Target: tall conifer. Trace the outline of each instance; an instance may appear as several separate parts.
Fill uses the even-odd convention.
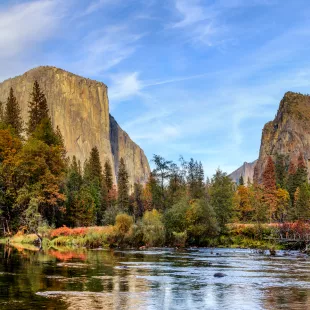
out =
[[[118,203],[120,208],[124,211],[128,208],[129,202],[129,177],[123,157],[122,159],[121,157],[119,165],[118,178]]]
[[[4,122],[15,130],[16,135],[20,136],[23,130],[23,123],[21,115],[21,111],[18,103],[16,98],[14,94],[13,88],[10,88],[9,98],[8,96],[7,101],[5,112],[4,115]]]
[[[29,102],[29,115],[28,130],[28,134],[30,134],[34,132],[37,126],[41,123],[43,119],[48,119],[49,117],[49,112],[46,98],[44,94],[41,90],[38,82],[36,81],[35,81],[33,86],[33,90],[31,94],[31,98]]]

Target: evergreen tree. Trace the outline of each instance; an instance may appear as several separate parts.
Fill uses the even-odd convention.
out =
[[[28,130],[28,134],[32,134],[35,130],[37,126],[41,123],[43,119],[48,119],[49,117],[49,112],[45,95],[44,94],[41,90],[39,85],[37,81],[35,81],[33,86],[33,90],[31,94],[31,98],[29,102],[29,115]]]
[[[299,219],[305,220],[309,220],[310,218],[310,185],[306,182],[302,183],[297,189],[295,193],[295,199],[294,212],[293,219],[296,220],[301,220]]]
[[[133,213],[136,219],[137,218],[141,218],[143,215],[144,210],[143,203],[143,187],[140,183],[136,183],[134,184],[133,203]]]
[[[307,183],[307,170],[302,154],[300,154],[298,158],[297,167],[291,162],[289,169],[288,183],[287,188],[288,186],[288,191],[290,195],[292,206],[294,206],[295,202],[295,193],[298,187],[300,187],[302,184]]]
[[[170,161],[165,160],[162,156],[153,154],[153,161],[155,164],[155,168],[153,171],[153,176],[157,179],[158,183],[160,186],[160,195],[161,199],[159,207],[162,209],[165,209],[167,204],[166,197],[166,192],[165,188],[166,182],[170,176],[171,172],[171,166],[172,162]]]
[[[118,177],[118,204],[121,209],[121,210],[125,211],[128,209],[129,201],[129,178],[125,163],[122,157],[120,160],[119,166]]]
[[[244,184],[244,179],[242,175],[240,175],[239,182],[238,181],[239,185],[239,186],[243,186]]]
[[[4,121],[4,105],[2,101],[0,101],[0,123],[3,123]]]
[[[216,214],[218,224],[222,232],[226,231],[226,225],[232,217],[233,205],[233,184],[230,178],[224,173],[219,169],[218,169],[212,179],[212,184],[210,188],[210,198],[211,204]]]
[[[11,126],[14,130],[16,135],[20,137],[22,133],[23,129],[23,123],[21,115],[21,111],[19,105],[15,96],[12,88],[10,88],[9,98],[8,96],[7,101],[4,117],[4,121],[6,125]]]
[[[97,181],[100,186],[101,186],[102,182],[102,169],[99,152],[97,146],[93,147],[90,154],[89,162],[89,177],[91,178],[92,182]]]
[[[111,190],[113,186],[113,182],[112,169],[110,162],[107,160],[104,165],[104,180],[108,191],[110,191]]]
[[[281,154],[282,155],[277,154],[276,157],[275,165],[276,181],[277,186],[283,189],[286,189],[287,185],[287,180],[288,176],[287,169],[288,168],[286,164],[285,156]]]

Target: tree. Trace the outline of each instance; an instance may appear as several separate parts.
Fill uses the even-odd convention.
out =
[[[244,185],[244,179],[242,175],[241,174],[239,180],[238,184],[242,186]]]
[[[218,168],[215,174],[212,179],[212,184],[210,188],[210,197],[211,205],[215,211],[218,224],[222,232],[226,230],[226,225],[232,216],[233,206],[233,184],[231,180],[227,175],[227,174],[223,172]]]
[[[155,168],[153,171],[153,176],[157,179],[160,186],[160,199],[161,197],[160,206],[158,206],[162,209],[165,209],[166,205],[165,194],[165,187],[166,181],[169,177],[171,172],[170,166],[171,167],[172,162],[166,160],[162,157],[159,155],[155,155],[154,153],[153,157],[153,161],[155,164]]]
[[[297,165],[297,169],[292,162],[291,165],[290,163],[288,182],[288,190],[291,198],[292,206],[294,206],[295,200],[295,193],[298,187],[301,187],[301,185],[308,182],[307,169],[307,168],[303,157],[301,153],[298,158]]]
[[[107,160],[104,165],[104,179],[106,186],[109,192],[112,189],[113,185],[113,184],[112,167],[109,161]]]
[[[4,105],[2,101],[0,101],[0,123],[4,123]]]
[[[267,163],[263,172],[263,176],[264,196],[264,200],[269,209],[269,216],[270,222],[274,216],[274,214],[276,210],[277,205],[276,188],[276,182],[275,167],[271,156],[269,156],[267,162]]]
[[[11,126],[14,130],[15,134],[20,137],[22,133],[23,129],[23,123],[21,115],[21,110],[18,103],[16,98],[14,95],[13,88],[10,88],[9,98],[8,96],[7,101],[5,112],[4,115],[4,121],[6,125]]]
[[[237,214],[238,219],[241,221],[245,222],[250,220],[253,216],[253,207],[251,203],[250,190],[250,188],[243,185],[239,185],[235,194],[234,199],[234,208]]]
[[[164,225],[162,221],[162,214],[157,211],[158,210],[153,209],[152,211],[146,211],[143,216],[142,221],[143,240],[147,246],[161,246],[164,244],[165,240],[165,229]]]
[[[118,204],[120,208],[124,211],[128,210],[129,202],[129,177],[124,160],[122,157],[120,160],[118,174]]]
[[[41,123],[43,119],[48,119],[49,117],[49,112],[46,98],[44,94],[41,90],[38,82],[36,81],[35,80],[33,87],[32,93],[30,95],[31,97],[29,103],[29,115],[28,130],[28,134],[32,134],[35,130],[37,126]]]
[[[295,193],[294,213],[293,218],[295,220],[309,220],[310,218],[310,186],[307,182],[303,182],[297,189]]]
[[[102,173],[102,169],[99,152],[97,147],[96,146],[91,149],[90,156],[88,162],[88,166],[84,174],[87,181],[92,183],[96,182],[100,187],[101,185],[103,176]]]
[[[132,213],[134,214],[135,218],[141,218],[143,215],[144,210],[143,201],[143,188],[142,184],[138,183],[134,183],[133,202],[133,208]]]
[[[277,186],[283,189],[286,189],[287,185],[288,172],[287,171],[288,168],[286,164],[286,158],[282,153],[281,155],[277,154],[276,157],[275,165],[276,181]]]

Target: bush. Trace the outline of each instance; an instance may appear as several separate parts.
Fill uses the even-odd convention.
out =
[[[143,236],[143,240],[146,246],[160,246],[164,245],[165,241],[165,228],[163,223],[162,222],[162,216],[157,210],[153,209],[152,211],[146,211],[144,215],[143,216],[141,225],[142,225]]]
[[[185,231],[183,232],[175,232],[171,233],[173,234],[173,245],[177,247],[185,247],[186,242],[187,238],[187,232]]]

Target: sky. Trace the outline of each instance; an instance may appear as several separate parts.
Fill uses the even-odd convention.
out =
[[[0,7],[0,80],[15,76],[39,65],[52,65],[89,78],[104,82],[108,87],[110,112],[132,139],[142,147],[150,161],[154,153],[177,163],[181,154],[186,159],[195,158],[203,163],[206,176],[211,176],[218,167],[229,173],[239,167],[244,161],[251,162],[258,158],[262,128],[265,123],[274,118],[280,101],[286,91],[310,93],[310,6],[307,0],[108,0],[1,0]]]

